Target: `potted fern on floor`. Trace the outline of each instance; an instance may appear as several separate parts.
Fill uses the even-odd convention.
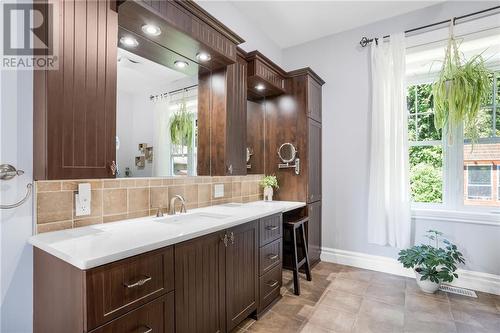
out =
[[[443,233],[433,230],[428,230],[425,237],[429,239],[429,244],[417,245],[399,252],[399,256],[398,260],[402,263],[405,268],[411,268],[415,271],[416,277],[416,281],[421,290],[426,293],[435,293],[439,288],[442,282],[451,283],[456,278],[458,278],[457,269],[457,265],[466,263],[461,252],[458,251],[457,246],[446,239],[441,237]]]

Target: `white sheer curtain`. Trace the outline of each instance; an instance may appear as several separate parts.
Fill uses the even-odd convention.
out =
[[[154,122],[155,120],[153,155],[153,167],[152,174],[154,177],[163,176],[163,177],[171,175],[170,154],[170,133],[169,129],[170,113],[170,96],[161,98],[160,100],[154,102]]]
[[[403,33],[391,34],[389,42],[379,38],[378,46],[374,41],[371,46],[372,92],[372,116],[368,216],[368,241],[375,244],[403,248],[410,245],[411,220],[410,207],[407,116],[405,97],[405,42]]]

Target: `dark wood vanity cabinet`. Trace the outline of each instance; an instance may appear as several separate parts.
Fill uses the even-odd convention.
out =
[[[113,177],[110,167],[115,162],[115,139],[117,46],[118,22],[115,1],[69,0],[52,2],[59,13],[59,26],[54,29],[59,42],[58,68],[53,70],[34,70],[34,180],[53,179],[96,178]]]
[[[322,87],[320,83],[312,77],[307,77],[307,113],[308,117],[318,122],[322,122],[322,110],[321,106],[322,102]]]
[[[213,333],[226,331],[225,289],[226,271],[225,262],[226,248],[223,240],[226,232],[218,232],[194,239],[175,245],[175,311],[176,333],[191,333],[202,332]]]
[[[229,332],[256,310],[258,299],[258,284],[259,262],[258,252],[259,248],[259,221],[254,221],[233,228],[228,230],[228,245],[226,249],[226,308],[227,332]]]

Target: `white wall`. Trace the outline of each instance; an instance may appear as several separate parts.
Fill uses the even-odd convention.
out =
[[[259,27],[254,25],[243,13],[228,1],[218,1],[196,0],[197,3],[204,9],[245,40],[245,43],[241,44],[240,47],[247,52],[257,50],[261,52],[278,65],[282,65],[282,49],[266,35]]]
[[[11,333],[32,332],[32,248],[27,244],[27,240],[32,234],[33,202],[31,198],[20,207],[9,210],[0,210],[0,288],[1,292],[0,333]],[[8,163],[25,171],[24,175],[11,180],[0,182],[0,203],[14,203],[24,196],[27,183],[32,181],[32,158],[33,154],[32,141],[32,71],[1,71],[0,98],[1,107],[0,126],[0,163]]]
[[[325,247],[391,257],[396,257],[397,249],[367,244],[367,201],[370,121],[370,81],[369,48],[362,49],[358,43],[362,36],[382,36],[394,32],[401,31],[498,5],[498,2],[470,2],[451,2],[438,5],[323,38],[283,50],[284,65],[287,70],[308,66],[318,73],[326,82],[323,88],[323,224],[323,246]],[[467,269],[500,275],[500,226],[476,225],[443,221],[431,221],[417,220],[414,224],[414,236],[418,239],[423,232],[430,228],[439,229],[446,233],[464,249],[464,253],[468,259]]]

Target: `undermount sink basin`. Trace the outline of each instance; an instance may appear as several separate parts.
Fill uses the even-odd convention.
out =
[[[199,212],[201,213],[185,214],[179,214],[172,216],[167,216],[159,220],[159,222],[165,223],[176,222],[190,222],[199,221],[204,219],[217,220],[221,220],[230,217],[230,215],[221,214],[213,213]]]

